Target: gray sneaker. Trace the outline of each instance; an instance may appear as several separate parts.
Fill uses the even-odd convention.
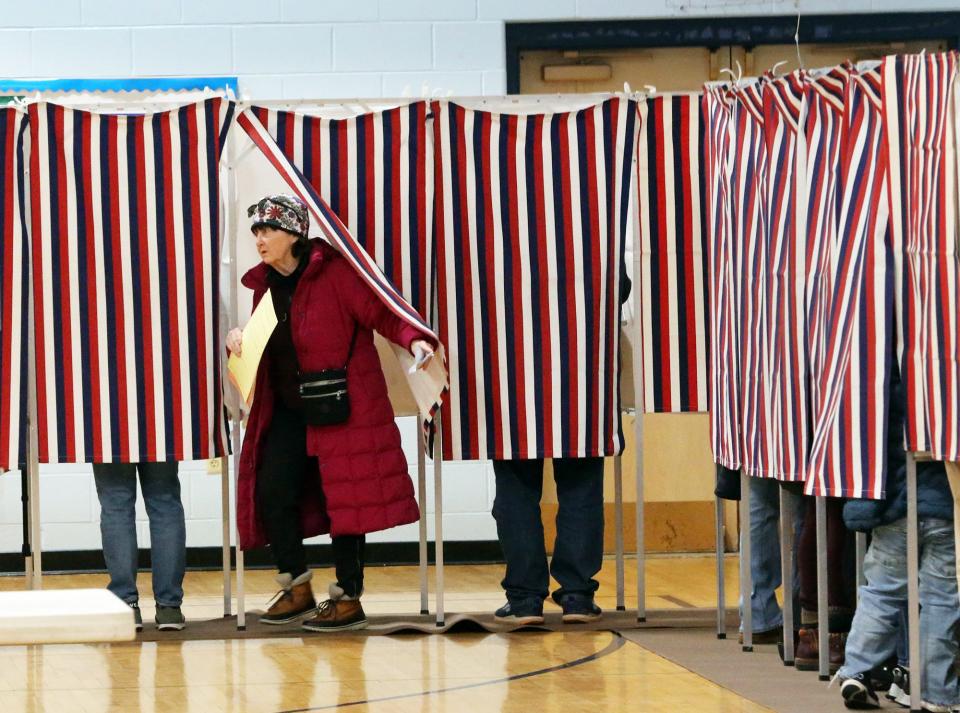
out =
[[[158,630],[163,631],[179,631],[184,629],[186,623],[180,607],[171,607],[157,605],[155,620]]]
[[[135,623],[135,630],[140,633],[143,629],[143,624],[141,612],[139,608],[138,602],[127,602],[128,606],[132,609],[134,613]]]

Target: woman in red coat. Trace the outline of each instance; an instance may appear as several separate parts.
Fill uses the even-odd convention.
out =
[[[308,240],[309,219],[306,205],[294,196],[278,195],[265,198],[249,210],[261,263],[246,273],[241,282],[253,291],[256,305],[269,289],[278,320],[260,364],[240,460],[237,509],[241,548],[248,549],[269,544],[279,570],[280,593],[260,621],[270,624],[289,623],[316,611],[316,615],[302,625],[308,630],[325,631],[363,628],[367,622],[359,598],[363,594],[364,534],[418,521],[419,513],[372,332],[377,331],[391,341],[408,349],[425,365],[435,349],[433,338],[393,314],[338,252],[320,239]],[[312,425],[312,408],[301,398],[301,382],[316,378],[299,376],[345,368],[349,414],[344,421],[328,425]],[[326,533],[331,535],[337,581],[329,586],[329,599],[316,607],[302,539]],[[241,331],[234,328],[226,337],[229,350],[241,353]]]

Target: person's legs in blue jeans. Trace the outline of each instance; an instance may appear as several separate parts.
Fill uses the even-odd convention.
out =
[[[552,594],[557,603],[565,595],[573,595],[591,600],[599,585],[594,576],[601,570],[603,555],[603,534],[604,526],[603,493],[604,462],[602,457],[585,458],[555,458],[553,464],[559,505],[556,521],[556,536],[550,572],[561,588]]]
[[[866,673],[880,665],[896,653],[901,613],[907,594],[906,557],[906,520],[902,519],[891,524],[875,528],[863,565],[866,584],[860,586],[858,603],[846,644],[844,665],[838,670],[838,677],[842,680]]]
[[[782,627],[782,612],[776,596],[776,590],[782,584],[780,533],[780,482],[774,479],[752,478],[750,486],[751,575],[753,587],[751,595],[752,627],[754,632],[770,631]],[[801,497],[795,495],[789,500],[794,506],[794,543],[803,523],[803,502]],[[799,586],[796,555],[794,561],[794,596],[798,604]],[[740,604],[742,618],[742,598]]]
[[[540,507],[543,479],[543,459],[518,460],[493,460],[496,483],[496,492],[492,513],[496,521],[498,537],[506,560],[506,573],[501,583],[509,601],[535,599],[542,603],[549,591],[549,579]]]
[[[960,703],[960,693],[955,665],[958,653],[957,626],[960,619],[960,602],[957,588],[954,526],[952,521],[927,517],[919,522],[920,548],[919,591],[920,607],[920,633],[922,669],[920,678],[922,699],[934,704],[952,706]]]
[[[155,600],[159,606],[179,607],[184,599],[182,586],[185,569],[185,518],[180,493],[177,462],[139,463],[141,489],[149,520],[151,543],[152,580]]]
[[[101,509],[100,522],[104,559],[110,578],[108,590],[129,604],[139,601],[136,583],[138,559],[138,550],[135,517],[136,489],[136,468],[135,464],[112,463],[93,465],[94,478]]]

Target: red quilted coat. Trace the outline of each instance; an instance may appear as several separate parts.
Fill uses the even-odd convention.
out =
[[[419,513],[373,336],[372,329],[406,349],[415,339],[435,340],[394,315],[336,250],[320,240],[312,240],[309,260],[293,295],[290,314],[293,341],[302,372],[344,367],[355,323],[359,330],[347,373],[351,409],[349,419],[343,424],[307,427],[307,452],[319,462],[316,478],[307,480],[301,511],[304,538],[326,533],[334,535],[364,534],[418,521]],[[265,356],[259,367],[253,403],[240,456],[237,514],[241,548],[250,549],[268,544],[256,507],[256,481],[273,412],[274,397]],[[266,294],[269,267],[262,263],[246,273],[241,283],[254,291],[254,305]]]

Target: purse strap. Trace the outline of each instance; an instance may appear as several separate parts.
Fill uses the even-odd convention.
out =
[[[347,357],[346,363],[343,370],[346,370],[352,357],[353,352],[357,337],[358,331],[358,324],[356,321],[354,324],[354,328]]]

